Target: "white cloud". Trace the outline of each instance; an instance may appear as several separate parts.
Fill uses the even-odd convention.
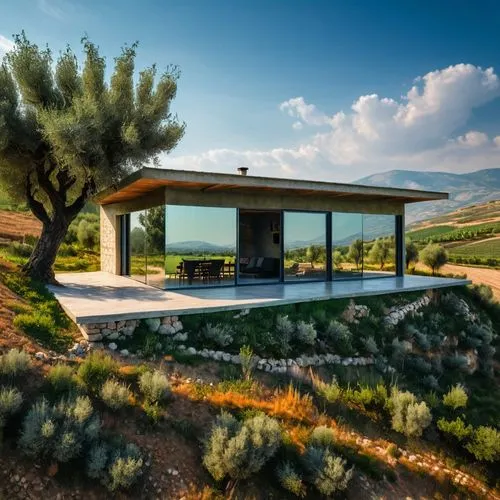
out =
[[[464,146],[469,147],[478,147],[486,144],[489,140],[487,134],[481,132],[475,131],[470,131],[465,134],[457,138],[457,143]]]
[[[64,20],[67,16],[66,17],[66,12],[69,5],[65,0],[37,0],[38,7],[43,13],[60,21]]]
[[[7,52],[13,49],[14,45],[13,41],[0,34],[0,61]]]
[[[340,111],[330,116],[299,96],[281,103],[280,110],[295,118],[292,128],[321,127],[325,130],[314,131],[305,143],[289,149],[278,148],[268,151],[248,151],[240,152],[228,149],[210,151],[199,156],[172,158],[166,165],[196,165],[199,169],[234,171],[239,164],[254,167],[253,174],[278,175],[292,175],[322,179],[352,180],[368,174],[396,168],[404,169],[463,171],[499,166],[500,162],[500,135],[491,141],[484,132],[473,130],[457,137],[457,131],[465,127],[474,109],[485,105],[500,96],[500,81],[492,68],[484,69],[468,64],[460,64],[431,72],[416,79],[413,86],[406,95],[397,100],[373,94],[361,96],[354,102],[348,112]]]

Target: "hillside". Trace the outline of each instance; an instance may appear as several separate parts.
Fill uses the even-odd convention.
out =
[[[365,185],[393,187],[447,192],[451,195],[449,200],[441,200],[433,202],[425,202],[407,206],[406,220],[409,224],[414,222],[432,218],[473,204],[483,204],[488,201],[500,199],[500,169],[496,168],[461,174],[457,174],[441,172],[423,172],[407,170],[395,170],[362,178],[355,182]]]

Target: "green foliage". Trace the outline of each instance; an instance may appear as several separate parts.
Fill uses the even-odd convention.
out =
[[[500,459],[500,431],[491,427],[483,426],[479,426],[474,432],[472,441],[466,445],[467,450],[475,456],[478,460],[482,460],[490,462],[496,461]]]
[[[24,351],[13,348],[6,353],[0,356],[0,376],[15,377],[24,373],[31,368],[31,360],[29,355]]]
[[[219,347],[225,347],[229,345],[233,342],[233,331],[229,324],[218,324],[212,325],[211,323],[207,323],[202,330],[202,334],[205,338],[209,340]]]
[[[71,367],[63,363],[59,363],[52,367],[51,367],[47,375],[47,380],[51,387],[52,391],[56,394],[60,395],[64,393],[69,393],[74,392],[78,389],[79,381]]]
[[[352,354],[354,350],[352,344],[353,337],[351,332],[347,326],[336,320],[332,320],[328,325],[324,334],[325,339],[332,344],[334,348],[340,355],[344,355],[346,356]]]
[[[445,248],[440,245],[432,243],[429,243],[425,248],[420,251],[419,255],[419,259],[426,265],[431,268],[433,276],[444,265],[445,265],[448,260],[448,254]]]
[[[314,381],[314,387],[317,394],[325,399],[328,403],[334,403],[340,399],[342,392],[342,390],[339,385],[335,376],[330,384],[322,381],[318,379]]]
[[[17,315],[14,319],[14,325],[42,343],[49,345],[57,341],[56,333],[57,329],[54,319],[48,314],[41,311],[35,310],[28,313],[24,313]]]
[[[162,417],[162,411],[160,406],[158,402],[152,403],[147,402],[149,401],[145,401],[143,405],[143,409],[150,422],[153,424],[157,424],[160,420]]]
[[[128,444],[122,449],[116,452],[111,458],[108,471],[109,479],[106,483],[107,486],[110,491],[115,491],[124,488],[128,488],[134,484],[142,472],[143,460],[139,450],[137,446],[133,444]]]
[[[7,248],[9,253],[14,256],[21,257],[29,257],[32,253],[34,246],[29,244],[15,241],[10,243]]]
[[[335,435],[333,429],[326,426],[319,426],[314,428],[308,440],[308,444],[315,447],[332,447],[335,442]]]
[[[4,387],[0,386],[0,440],[2,430],[8,418],[19,410],[23,401],[22,393],[17,389],[13,387]]]
[[[354,262],[356,269],[359,269],[361,263],[363,258],[363,243],[362,239],[357,239],[350,245],[347,257],[348,261]]]
[[[78,369],[78,376],[90,390],[97,394],[107,379],[117,374],[119,366],[118,364],[111,356],[100,351],[93,351],[87,356]]]
[[[118,410],[128,405],[131,394],[127,386],[113,379],[108,379],[102,387],[101,392],[101,398],[106,405],[113,410]]]
[[[239,353],[240,359],[243,378],[246,380],[250,380],[252,378],[252,374],[256,364],[255,358],[253,350],[250,346],[242,346]]]
[[[212,476],[219,481],[228,476],[233,479],[245,479],[259,471],[276,452],[281,442],[281,430],[277,421],[265,415],[259,415],[248,419],[243,422],[239,422],[229,414],[223,412],[215,422],[205,443],[205,449],[203,463]]]
[[[397,431],[409,436],[421,436],[424,429],[429,426],[432,420],[431,413],[425,402],[418,403],[416,397],[411,393],[407,391],[400,391],[396,388],[393,388],[388,402],[388,406],[392,419],[392,428]]]
[[[279,483],[283,488],[299,498],[302,498],[306,496],[306,488],[301,477],[294,468],[290,462],[282,462],[278,467],[276,471]]]
[[[405,259],[406,269],[408,269],[411,263],[416,263],[418,262],[419,254],[418,248],[416,244],[412,241],[410,240],[406,240],[405,247]]]
[[[139,376],[139,387],[144,396],[147,403],[152,404],[159,403],[165,400],[169,396],[171,391],[170,384],[165,374],[158,370],[145,372]]]
[[[437,425],[438,429],[444,433],[452,436],[459,441],[463,441],[469,438],[473,434],[473,429],[471,425],[467,425],[459,416],[454,420],[446,420],[445,418],[441,418],[437,421]]]
[[[379,265],[380,270],[384,269],[385,264],[394,258],[394,241],[388,238],[378,238],[373,245],[368,254],[368,257],[370,261]]]
[[[304,468],[308,471],[309,480],[322,495],[329,496],[346,489],[348,484],[352,477],[353,469],[345,469],[346,462],[341,458],[334,455],[330,449],[326,448],[312,446],[308,446],[303,457]]]
[[[85,396],[63,399],[51,406],[45,399],[36,402],[27,413],[22,425],[22,431],[19,444],[22,451],[33,458],[52,458],[60,462],[66,462],[80,455],[85,447],[91,445],[98,437],[100,429],[100,423],[98,417],[93,415],[93,409],[89,398]]]
[[[368,354],[373,355],[377,354],[379,350],[376,342],[373,336],[369,336],[369,337],[361,339],[361,341],[363,345],[365,350]]]
[[[467,405],[468,397],[464,387],[462,384],[457,384],[448,391],[443,397],[443,404],[455,410],[458,408],[464,407]]]
[[[295,327],[295,331],[294,335],[297,340],[298,341],[307,345],[314,345],[317,337],[317,333],[313,323],[311,322],[308,323],[302,320],[297,322]]]
[[[111,446],[105,442],[97,442],[92,447],[87,455],[86,466],[86,471],[88,476],[94,479],[100,479],[109,491],[113,492],[117,490],[129,488],[135,483],[142,473],[143,459],[139,449],[134,443],[129,443],[125,445]]]
[[[69,46],[55,62],[49,48],[41,48],[29,41],[24,32],[14,37],[15,47],[8,53],[0,70],[0,179],[12,198],[26,200],[31,210],[44,224],[63,236],[71,222],[96,190],[104,185],[114,184],[135,168],[148,164],[162,153],[173,149],[184,134],[184,127],[170,111],[170,103],[175,97],[179,73],[176,68],[171,68],[156,79],[156,67],[146,68],[134,82],[136,45],[124,48],[115,60],[114,70],[107,72],[104,58],[99,54],[98,47],[86,38],[82,39],[84,60],[81,66]],[[51,264],[60,241],[42,233],[46,244],[34,250],[44,257],[39,264],[30,263],[33,275],[47,278],[50,270],[41,268]],[[105,79],[106,74],[111,74],[109,84]]]
[[[98,222],[91,224],[85,220],[81,220],[78,225],[77,231],[77,235],[78,243],[84,248],[89,249],[93,249],[98,245],[99,241],[99,234],[100,230]]]

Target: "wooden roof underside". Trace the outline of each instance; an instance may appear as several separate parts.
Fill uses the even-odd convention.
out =
[[[97,202],[104,205],[129,201],[143,196],[162,187],[167,187],[181,191],[226,192],[250,194],[259,194],[268,193],[273,195],[290,196],[320,196],[330,198],[350,198],[367,200],[398,201],[406,203],[423,201],[442,198],[443,196],[430,197],[428,193],[422,192],[420,197],[416,194],[411,196],[398,195],[397,190],[390,194],[374,193],[374,188],[368,187],[366,193],[343,190],[336,190],[289,188],[285,188],[270,186],[247,186],[236,184],[205,182],[190,182],[166,179],[140,178],[113,192],[108,189],[102,196],[98,197]]]

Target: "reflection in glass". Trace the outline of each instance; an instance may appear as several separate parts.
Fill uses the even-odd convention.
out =
[[[284,251],[285,261],[284,266],[285,272],[284,277],[286,281],[309,280],[326,280],[326,214],[322,213],[304,212],[284,212]]]
[[[241,209],[239,213],[239,271],[238,284],[251,284],[273,282],[280,281],[280,242],[281,238],[280,221],[280,211],[270,210],[247,210]]]
[[[364,264],[365,276],[395,275],[396,270],[395,261],[395,215],[377,215],[365,214],[363,217],[363,242],[365,259]]]
[[[166,205],[166,240],[165,263],[165,278],[166,288],[172,288],[196,286],[215,286],[235,283],[236,229],[236,209],[229,208],[204,207],[173,205]]]
[[[147,267],[147,284],[159,288],[164,288],[165,284],[165,207],[163,205],[146,210],[145,213],[139,215],[139,221],[146,231]]]
[[[138,211],[130,213],[130,276],[134,279],[146,283],[146,232],[144,224],[144,219],[146,211]]]
[[[334,212],[332,215],[332,255],[333,279],[357,278],[361,277],[363,273],[363,218],[362,214],[354,213],[340,213]]]

